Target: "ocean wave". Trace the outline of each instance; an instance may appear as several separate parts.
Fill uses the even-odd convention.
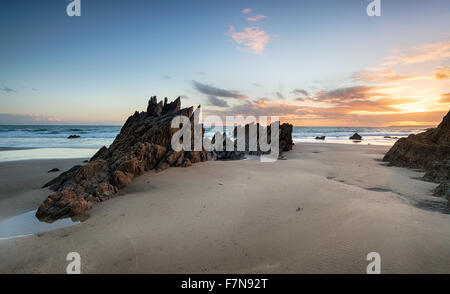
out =
[[[24,147],[43,148],[47,147],[52,148],[58,147],[65,148],[99,148],[105,145],[109,146],[120,131],[121,126],[0,126],[0,147]],[[308,141],[313,139],[317,136],[326,136],[327,140],[334,140],[343,141],[348,140],[348,137],[357,132],[368,140],[383,141],[394,141],[384,136],[397,137],[402,137],[421,132],[428,128],[424,127],[294,127],[292,136],[296,140],[304,140]],[[205,137],[212,138],[216,131],[226,132],[227,136],[233,137],[233,127],[221,127],[215,128],[207,127],[205,130]],[[70,135],[79,135],[82,137],[71,141],[66,139]]]

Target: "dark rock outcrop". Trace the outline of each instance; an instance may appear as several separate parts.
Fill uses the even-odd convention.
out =
[[[442,183],[436,190],[436,194],[448,197],[448,184],[450,180],[450,110],[437,128],[430,129],[422,133],[416,135],[412,134],[406,138],[400,138],[386,154],[382,160],[395,166],[406,167],[424,170],[425,172],[424,179],[431,182]]]
[[[284,123],[280,125],[280,134],[279,138],[280,144],[280,152],[286,152],[292,150],[292,149],[294,145],[292,137],[293,128],[293,124]]]
[[[179,98],[169,104],[166,97],[165,102],[158,102],[155,97],[151,97],[146,112],[136,112],[128,118],[121,130],[109,148],[103,146],[85,165],[77,165],[62,173],[56,178],[45,184],[43,188],[48,188],[54,191],[41,205],[36,214],[37,218],[44,221],[52,221],[60,218],[80,215],[97,203],[113,197],[118,191],[128,185],[134,177],[141,175],[146,171],[154,169],[160,171],[172,166],[186,167],[198,162],[207,160],[209,155],[213,159],[226,160],[243,159],[245,153],[236,150],[229,152],[208,153],[204,150],[200,151],[174,151],[171,146],[172,135],[180,128],[172,128],[171,123],[173,118],[180,115],[190,118],[192,132],[194,128],[194,114],[193,107],[181,109],[181,102]],[[288,151],[292,149],[292,125],[284,124],[280,126],[280,151]],[[194,147],[194,136],[191,136],[191,146]],[[270,138],[270,125],[268,137]],[[223,144],[227,141],[225,137]]]
[[[113,196],[120,189],[128,185],[133,178],[142,174],[146,171],[153,169],[162,170],[171,166],[187,166],[207,159],[205,151],[183,151],[175,152],[171,147],[171,137],[179,128],[171,128],[171,121],[175,116],[182,115],[189,117],[193,123],[193,107],[181,109],[181,102],[179,98],[169,104],[166,97],[164,103],[156,101],[156,97],[152,97],[149,102],[147,112],[137,112],[127,119],[119,134],[109,148],[103,147],[93,156],[87,164],[75,166],[43,186],[55,191],[41,205],[35,215],[41,220],[50,221],[64,217],[69,217],[81,214],[98,202],[103,201]]]
[[[231,139],[227,137],[225,131],[222,135],[222,150],[215,150],[208,152],[208,160],[241,160],[245,158],[245,152],[237,150],[236,141],[232,141]],[[220,133],[216,133],[218,134],[214,135],[211,141],[211,144],[216,144],[216,140],[218,140],[218,135],[219,137]],[[228,151],[226,148],[227,143],[232,146],[233,146],[233,150]]]
[[[326,136],[316,136],[315,139],[318,140],[325,140]]]
[[[46,172],[49,173],[56,172],[60,171],[58,168],[54,168],[48,171]]]
[[[351,140],[361,140],[362,138],[362,136],[357,133],[355,133],[350,137],[348,138]]]
[[[259,132],[260,126],[258,122],[256,125],[254,123],[250,124],[246,124],[244,127],[242,126],[238,126],[234,128],[233,132],[235,139],[237,136],[239,128],[243,128],[245,132],[245,153],[252,155],[258,155],[270,153],[271,152],[265,152],[261,151],[260,144],[260,134]],[[279,125],[279,153],[286,152],[292,150],[294,144],[292,139],[292,135],[293,125],[286,123],[284,123]],[[250,141],[249,135],[249,131],[251,126],[256,128],[256,138],[257,146],[256,151],[254,150],[250,151],[249,143]],[[266,128],[267,139],[267,143],[270,144],[271,142],[271,130],[272,124],[263,128]],[[235,140],[235,145],[237,143]]]
[[[71,135],[66,138],[68,139],[73,139],[80,138],[80,136],[78,135]]]

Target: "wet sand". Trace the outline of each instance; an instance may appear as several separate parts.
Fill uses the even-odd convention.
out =
[[[441,199],[431,196],[430,191],[437,185],[417,180],[422,174],[411,170],[385,166],[379,161],[388,148],[383,146],[327,144],[297,144],[292,152],[286,153],[287,160],[281,160],[274,163],[262,163],[257,160],[200,163],[188,168],[171,168],[160,173],[149,172],[136,179],[115,198],[99,204],[89,211],[90,218],[81,224],[31,236],[0,241],[0,273],[65,273],[67,253],[74,251],[81,253],[81,273],[366,273],[366,257],[369,252],[381,253],[381,273],[450,273],[450,215],[422,208],[424,202],[443,203]],[[32,161],[0,163],[1,195],[0,218],[36,208],[50,191],[37,188],[54,176],[45,172],[52,168],[68,168],[78,160]]]

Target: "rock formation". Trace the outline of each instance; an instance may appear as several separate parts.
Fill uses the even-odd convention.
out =
[[[316,136],[315,139],[318,140],[325,140],[326,136]]]
[[[396,166],[420,169],[425,171],[424,180],[441,183],[439,187],[435,190],[436,195],[446,196],[448,199],[450,195],[449,187],[450,175],[450,110],[437,128],[430,129],[422,133],[415,135],[411,135],[406,138],[400,138],[386,154],[382,160]]]
[[[244,128],[245,136],[245,153],[252,155],[258,155],[270,153],[271,152],[262,152],[260,148],[260,139],[259,132],[260,126],[258,122],[255,126],[253,122],[252,124],[246,124],[245,127],[239,126],[235,127],[233,131],[234,137],[237,137],[238,129],[240,128]],[[292,150],[292,146],[294,145],[292,138],[292,134],[293,126],[287,123],[284,123],[279,125],[279,153],[286,152]],[[256,133],[257,151],[250,151],[249,144],[250,140],[249,139],[249,134],[250,126],[254,127],[256,127]],[[266,133],[267,135],[267,143],[270,144],[271,142],[271,130],[272,124],[267,127]],[[235,140],[235,145],[237,143]]]
[[[73,139],[80,138],[80,136],[78,135],[71,135],[66,138],[68,139]]]
[[[292,149],[294,145],[292,138],[293,124],[284,123],[280,125],[280,134],[279,138],[280,142],[280,152],[286,152],[292,150]]]
[[[208,152],[208,160],[241,160],[245,158],[245,152],[237,150],[236,141],[237,140],[233,141],[231,139],[227,137],[225,131],[222,135],[222,151],[216,150],[215,150]],[[221,133],[217,133],[211,140],[211,144],[215,144],[217,139],[219,134]],[[226,150],[226,147],[227,143],[232,146],[233,146],[233,150]]]
[[[127,119],[119,134],[109,148],[104,146],[93,156],[87,164],[75,166],[43,186],[55,191],[41,205],[35,215],[41,220],[50,221],[64,217],[69,217],[83,213],[96,203],[103,201],[111,197],[120,189],[128,185],[133,178],[142,174],[146,171],[153,169],[161,170],[173,166],[188,166],[194,163],[206,160],[206,151],[186,151],[174,152],[171,147],[171,137],[178,129],[171,128],[171,121],[175,116],[182,115],[189,117],[193,123],[193,107],[181,109],[181,102],[179,98],[172,102],[167,104],[167,97],[164,102],[157,102],[156,97],[151,97],[146,112],[137,112]]]
[[[357,133],[355,133],[350,137],[348,138],[351,140],[361,140],[362,138],[362,136]]]
[[[90,160],[87,164],[74,166],[43,186],[55,191],[41,205],[36,214],[37,218],[44,221],[52,221],[59,218],[75,216],[83,213],[95,204],[108,199],[131,182],[134,177],[141,175],[146,171],[154,169],[158,171],[174,166],[186,167],[198,162],[207,160],[209,155],[212,159],[226,160],[243,159],[244,153],[239,151],[208,153],[204,150],[199,151],[174,151],[171,146],[172,135],[180,129],[171,127],[171,122],[174,117],[182,115],[190,118],[192,132],[194,128],[194,114],[193,107],[181,109],[180,97],[168,104],[167,97],[164,102],[157,102],[156,97],[151,97],[146,112],[136,112],[128,118],[121,130],[109,148],[103,146]],[[284,124],[280,128],[280,151],[288,151],[292,149],[292,125]],[[194,136],[191,136],[191,145],[193,150],[194,144]]]

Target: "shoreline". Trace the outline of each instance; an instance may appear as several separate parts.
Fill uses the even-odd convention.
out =
[[[418,208],[412,203],[421,199],[436,199],[426,194],[436,185],[416,179],[422,174],[412,170],[385,166],[378,161],[389,148],[384,146],[333,144],[297,144],[292,151],[285,153],[287,159],[268,164],[255,160],[202,162],[188,168],[174,167],[158,173],[151,171],[137,178],[113,198],[99,204],[88,211],[90,217],[77,225],[14,239],[0,240],[0,255],[5,257],[0,267],[0,273],[63,273],[67,264],[65,257],[68,252],[78,251],[82,259],[82,273],[228,273],[233,272],[266,273],[365,273],[367,252],[377,251],[382,255],[382,273],[449,273],[450,249],[450,215]],[[45,173],[57,163],[61,164],[59,168],[64,171],[81,160],[67,160],[54,160],[43,167],[43,161],[31,161],[0,163],[0,171],[9,176],[2,184],[22,178],[22,190],[17,194],[11,186],[8,197],[0,200],[1,217],[16,201],[16,212],[25,205],[34,210],[50,191],[38,188],[47,180],[58,175]],[[4,165],[17,165],[8,169]],[[23,177],[32,177],[32,182]]]
[[[99,150],[96,148],[56,148],[26,148],[7,150],[0,150],[0,163],[7,162],[13,162],[27,160],[45,160],[68,159],[90,158]]]
[[[21,150],[38,149],[40,148],[38,147],[0,147],[0,151],[8,151]]]
[[[37,208],[46,198],[52,192],[47,189],[40,189],[44,184],[68,169],[77,164],[81,164],[85,158],[77,158],[73,159],[35,159],[15,161],[0,162],[0,221],[14,216]],[[47,173],[54,168],[59,168],[59,172]]]
[[[0,163],[7,162],[30,160],[48,160],[65,159],[69,160],[71,159],[88,158],[94,155],[100,148],[92,148],[84,147],[86,148],[60,147],[0,147]],[[295,138],[293,140],[295,144],[308,144],[353,145],[362,145],[366,146],[368,145],[389,147],[396,143],[384,144],[377,144],[367,140],[365,141],[355,142],[351,140],[344,140],[324,141],[312,139],[306,140]],[[79,154],[77,156],[73,156],[74,152]],[[17,153],[13,155],[12,153]]]

